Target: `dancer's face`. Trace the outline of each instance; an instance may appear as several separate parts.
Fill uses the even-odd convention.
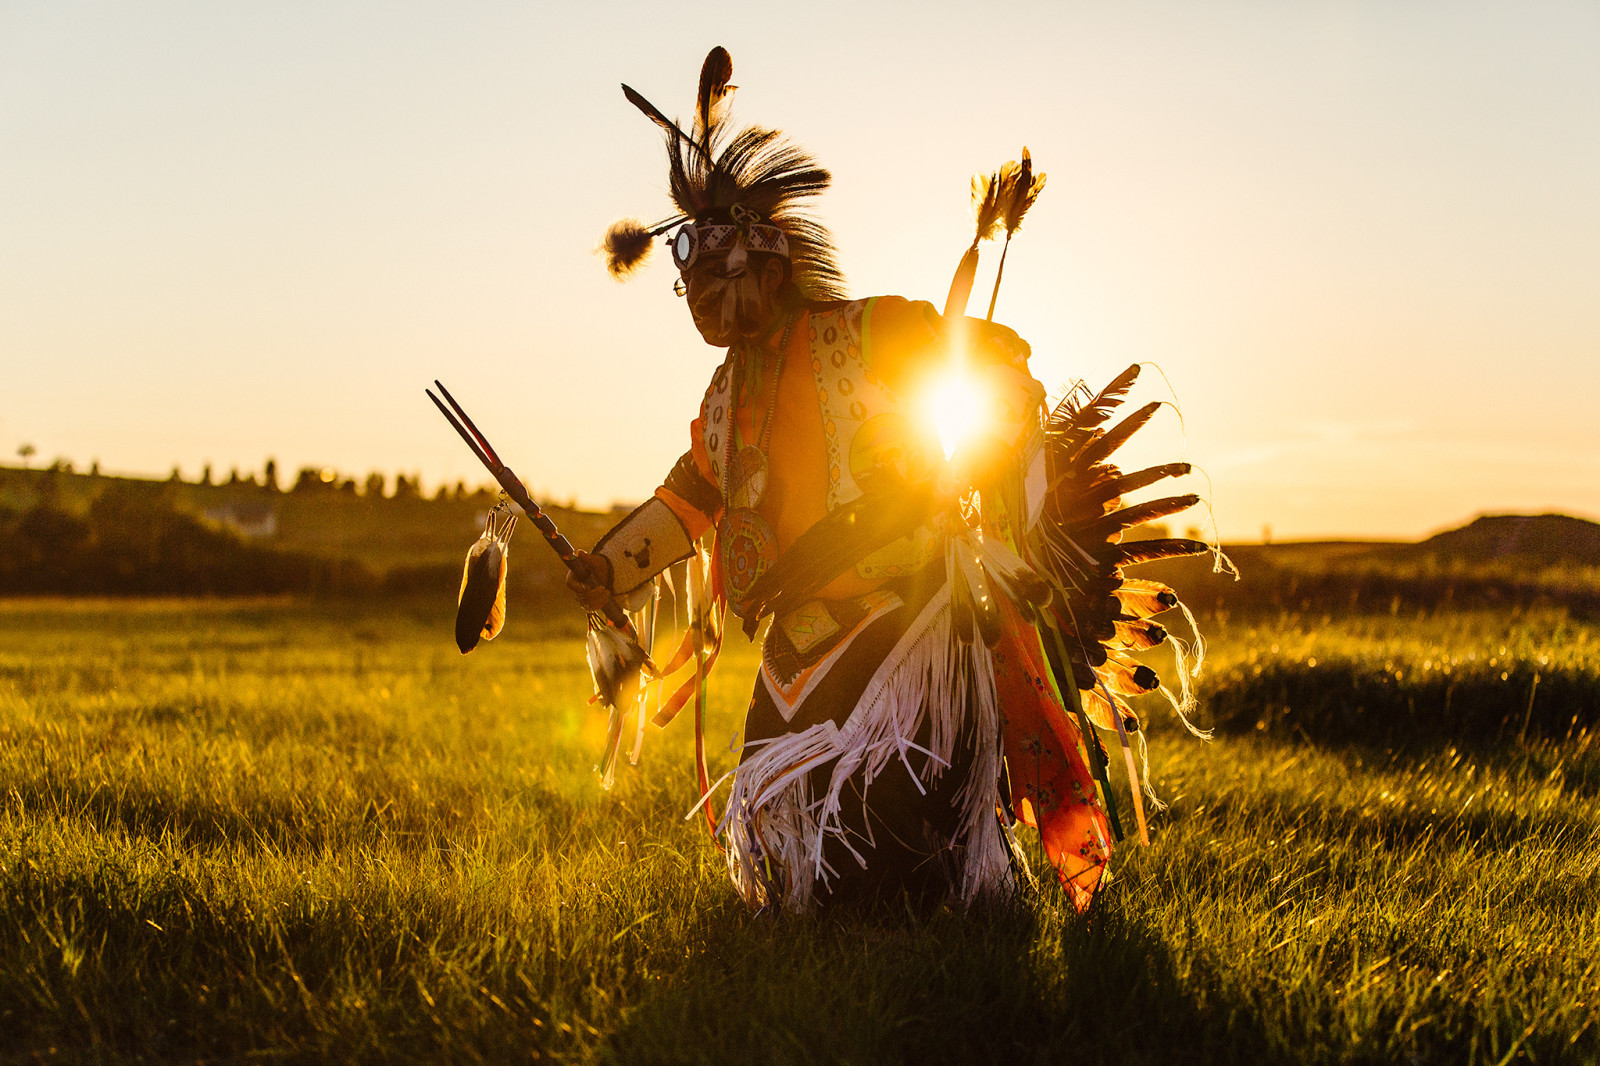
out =
[[[783,265],[774,257],[752,257],[739,267],[729,268],[726,251],[700,256],[682,276],[691,315],[697,329],[708,344],[719,347],[731,346],[741,339],[758,335],[766,329],[776,312],[776,297],[783,280]]]

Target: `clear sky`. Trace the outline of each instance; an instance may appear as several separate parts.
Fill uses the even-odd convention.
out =
[[[660,138],[617,89],[626,80],[671,114],[689,114],[701,58],[716,43],[733,52],[738,118],[783,128],[833,170],[836,185],[821,201],[854,295],[893,293],[940,302],[969,235],[968,179],[1030,148],[1050,183],[1012,249],[997,315],[1033,342],[1035,374],[1055,392],[1077,376],[1098,384],[1132,361],[1157,361],[1181,400],[1186,438],[1173,417],[1146,454],[1177,451],[1207,470],[1224,537],[1419,536],[1486,510],[1555,510],[1600,517],[1600,92],[1600,2],[1163,2],[1015,4],[683,4],[95,2],[0,0],[0,446],[137,474],[312,465],[481,480],[473,460],[425,400],[423,386],[442,377],[528,483],[553,498],[600,506],[647,495],[687,445],[687,425],[719,356],[694,334],[662,254],[626,286],[610,281],[593,249],[612,219],[668,215]]]

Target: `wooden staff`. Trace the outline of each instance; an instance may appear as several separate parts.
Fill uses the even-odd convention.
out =
[[[424,391],[508,495],[527,515],[570,571],[582,582],[593,583],[593,573],[590,567],[577,556],[576,549],[534,501],[521,480],[499,458],[497,454],[463,409],[437,378],[434,384],[449,404],[448,408],[430,389]],[[635,628],[620,605],[613,599],[609,599],[600,612],[608,625],[622,632],[637,643]]]

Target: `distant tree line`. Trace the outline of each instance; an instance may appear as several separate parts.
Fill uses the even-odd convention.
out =
[[[411,500],[420,510],[406,521],[424,520],[434,506],[452,505],[449,521],[459,522],[463,503],[484,512],[494,504],[498,488],[446,485],[426,498],[415,475],[398,474],[391,487],[384,474],[373,472],[357,489],[353,479],[326,476],[322,468],[302,468],[288,494],[235,471],[214,501],[194,494],[195,484],[175,475],[162,481],[76,473],[69,460],[58,460],[43,468],[0,467],[0,595],[392,595],[404,597],[453,598],[460,582],[460,563],[402,562],[381,569],[322,549],[301,550],[269,547],[261,538],[275,534],[254,529],[239,504],[276,512],[276,502],[297,495],[320,495],[337,508],[344,501],[380,500],[384,507]],[[520,551],[509,581],[522,601],[559,599],[563,575],[554,557],[543,551]],[[593,540],[597,516],[561,516],[579,540]],[[267,474],[276,476],[276,463],[267,462]]]
[[[216,477],[211,463],[204,464],[196,482],[185,482],[180,466],[175,465],[166,479],[172,483],[227,487],[258,488],[270,493],[308,493],[335,492],[371,498],[420,499],[425,497],[420,474],[400,472],[391,479],[382,471],[372,471],[360,480],[329,467],[301,466],[285,491],[276,459],[267,458],[260,474],[233,467],[225,478]],[[486,483],[470,487],[463,479],[452,484],[441,484],[430,497],[436,500],[456,500],[495,497],[499,487]],[[22,470],[41,475],[71,475],[79,472],[71,458],[59,457],[43,468],[33,471],[28,462],[36,452],[32,445],[23,445],[16,451],[24,463]],[[97,459],[85,472],[92,477],[101,476]]]
[[[419,474],[396,473],[392,481],[381,471],[370,472],[361,480],[345,475],[330,467],[303,466],[298,470],[286,491],[299,494],[334,493],[370,498],[419,499],[424,497]],[[204,466],[198,485],[255,486],[274,493],[282,491],[276,461],[268,458],[259,479],[253,472],[242,474],[235,467],[224,481],[213,482],[210,464]],[[432,496],[436,500],[479,498],[493,498],[498,489],[488,485],[470,487],[461,479],[451,485],[442,483]],[[176,468],[172,479],[179,480]]]
[[[0,510],[0,594],[189,595],[233,595],[354,593],[378,589],[380,581],[368,568],[349,561],[270,549],[248,543],[231,530],[217,528],[174,508],[171,488],[164,484],[117,479],[91,502],[85,515],[74,514],[48,498],[23,511]]]

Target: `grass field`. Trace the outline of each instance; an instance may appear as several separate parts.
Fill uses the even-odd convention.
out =
[[[1155,846],[1118,852],[1115,881],[1083,920],[1053,890],[1001,912],[812,921],[752,919],[735,898],[702,826],[683,817],[694,798],[688,722],[647,736],[643,762],[603,794],[591,770],[602,740],[575,631],[516,610],[503,638],[464,659],[451,646],[446,615],[386,606],[18,601],[0,604],[0,1060],[826,1062],[1588,1062],[1600,1055],[1600,749],[1600,630],[1556,612],[1217,624],[1203,694],[1223,731],[1209,745],[1183,734],[1152,706],[1152,778],[1173,807],[1157,818]],[[709,730],[722,767],[746,698],[755,656],[735,637],[716,684]]]

